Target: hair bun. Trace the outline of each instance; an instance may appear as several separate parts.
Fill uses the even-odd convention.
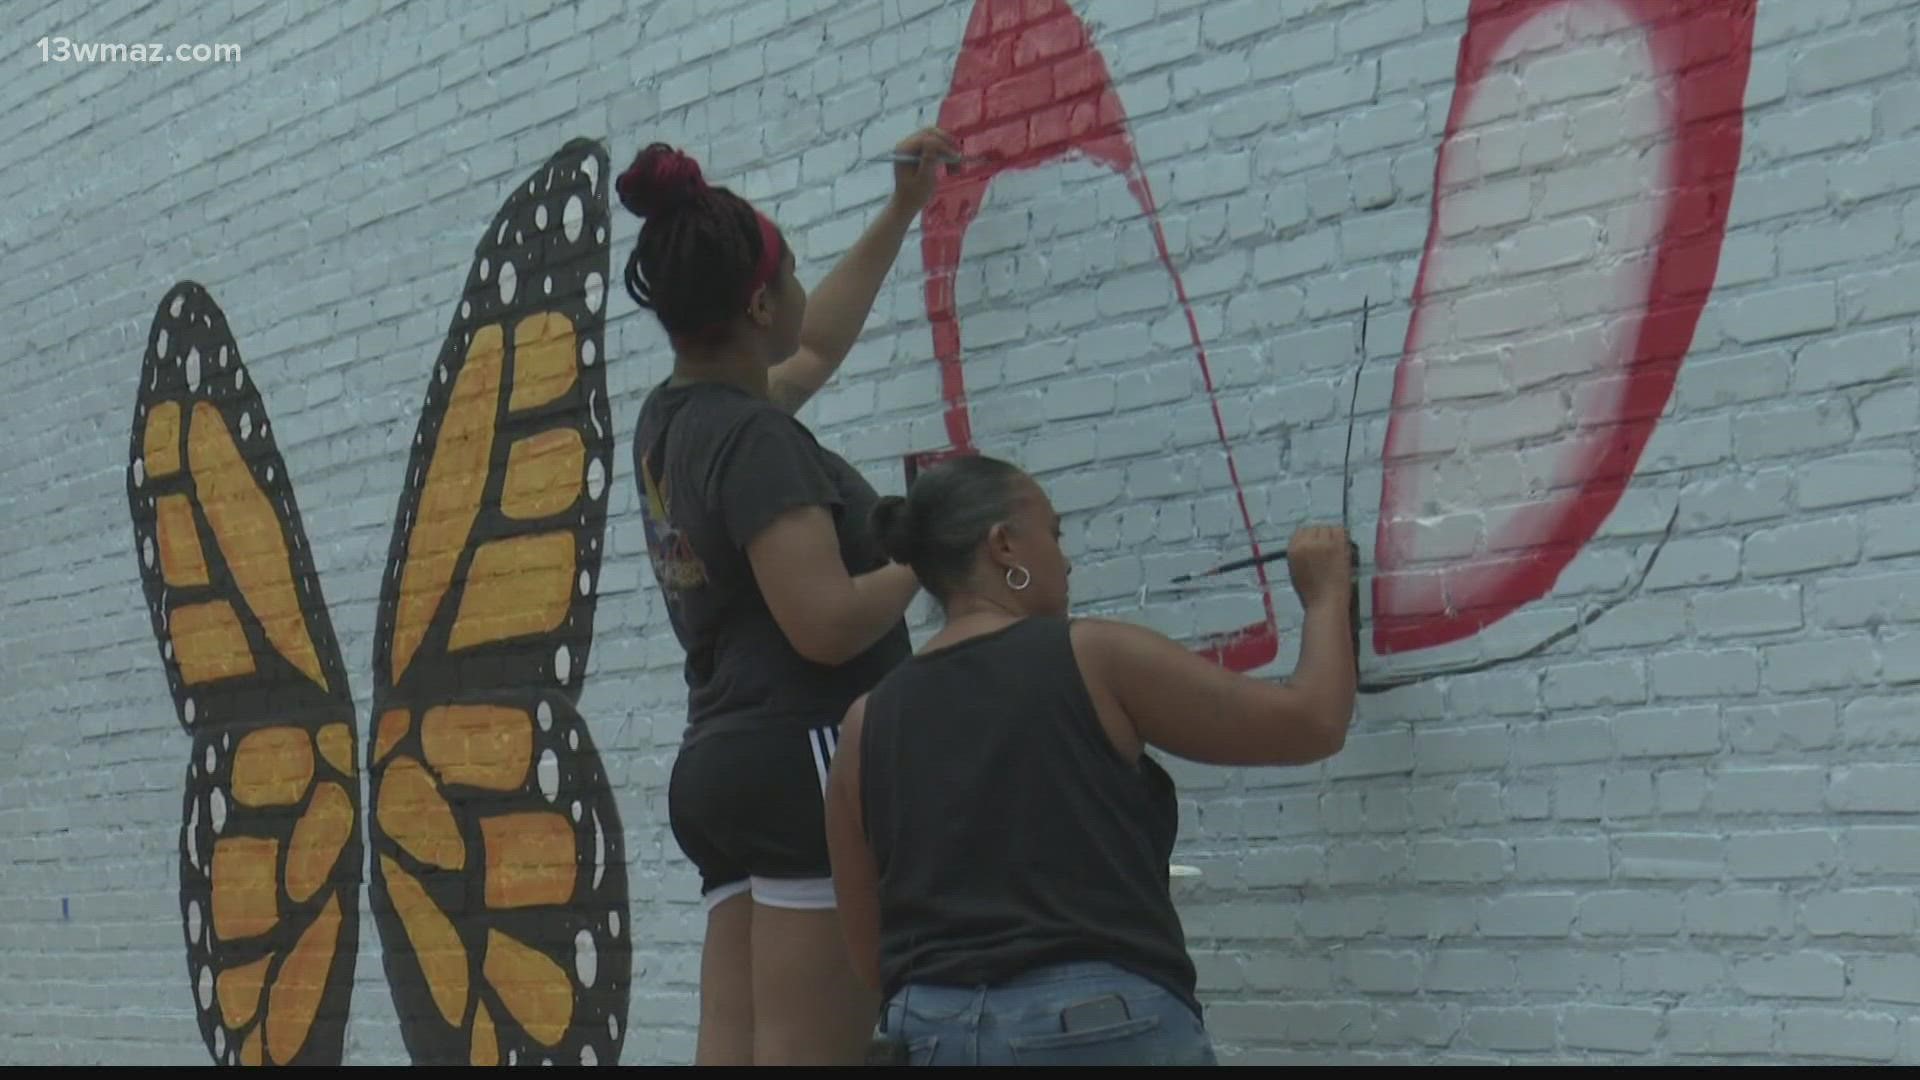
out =
[[[880,498],[873,509],[870,520],[871,528],[886,555],[896,563],[912,564],[916,554],[917,540],[911,527],[907,500],[900,496],[888,495]]]
[[[708,189],[699,165],[692,157],[664,143],[655,142],[640,150],[630,166],[617,178],[616,187],[622,205],[641,219],[659,216],[685,203]]]

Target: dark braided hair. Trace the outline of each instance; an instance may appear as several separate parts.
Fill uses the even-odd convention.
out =
[[[765,252],[758,214],[751,204],[725,187],[708,186],[695,159],[667,144],[656,142],[643,148],[615,185],[622,205],[645,222],[625,268],[626,291],[640,307],[653,311],[669,335],[677,339],[719,334],[745,306],[750,282]],[[785,240],[776,232],[779,259],[786,255]]]

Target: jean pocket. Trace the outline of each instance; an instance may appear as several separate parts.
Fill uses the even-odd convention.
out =
[[[1010,1038],[1007,1045],[1015,1064],[1032,1065],[1114,1065],[1139,1064],[1150,1048],[1150,1043],[1141,1037],[1156,1031],[1161,1026],[1161,1016],[1147,1015],[1096,1028],[1078,1031]]]

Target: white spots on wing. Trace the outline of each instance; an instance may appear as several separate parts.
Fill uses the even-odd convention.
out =
[[[187,927],[189,941],[197,944],[201,941],[202,923],[203,918],[199,901],[195,899],[190,901],[187,912]]]
[[[196,715],[196,705],[193,699],[189,698],[184,701],[184,714],[186,722],[190,725],[195,721]]]
[[[544,230],[547,226],[549,217],[547,208],[544,203],[536,207],[535,214],[535,222],[536,228]]]
[[[578,587],[580,594],[584,597],[589,595],[591,591],[591,576],[589,571],[583,570],[579,573],[578,582]]]
[[[145,473],[144,456],[134,459],[132,466],[132,471],[134,482],[136,487],[144,485]]]
[[[613,937],[618,938],[620,934],[621,920],[620,915],[618,911],[610,911],[608,917],[609,932]]]
[[[590,156],[582,161],[580,168],[588,179],[591,190],[596,190],[599,178],[599,168],[597,159]]]
[[[562,216],[564,234],[569,242],[577,240],[584,225],[584,204],[578,195],[572,195],[566,202]]]
[[[575,971],[583,987],[592,987],[597,977],[597,951],[591,931],[583,930],[578,931],[574,939],[575,955]]]
[[[500,270],[499,281],[500,296],[503,303],[511,304],[517,289],[517,274],[513,262],[503,262]]]
[[[480,262],[479,267],[479,274],[480,280],[484,281],[488,280],[491,270],[491,264],[489,259],[483,257]],[[504,222],[502,228],[504,236]]]
[[[583,342],[581,348],[581,361],[584,366],[591,367],[597,362],[597,346],[593,340],[589,339]]]
[[[597,500],[602,496],[606,480],[604,467],[598,458],[593,458],[587,466],[586,479],[590,497]]]
[[[587,309],[591,313],[597,313],[600,309],[604,291],[604,282],[599,272],[590,272],[585,280],[584,289]]]
[[[240,431],[243,440],[251,439],[253,423],[251,414],[243,413],[240,419]]]
[[[176,295],[169,309],[170,315],[177,317],[181,314],[183,307],[184,297],[180,295]]]
[[[203,967],[199,970],[196,982],[197,996],[203,1010],[211,1009],[213,996],[213,975],[210,967]]]
[[[563,683],[571,677],[571,658],[569,649],[565,644],[561,644],[556,650],[555,657],[555,666],[556,678]]]
[[[537,779],[539,788],[548,801],[552,802],[557,798],[560,778],[558,758],[551,749],[543,750],[537,766]]]
[[[592,821],[594,833],[594,872],[592,882],[594,888],[598,889],[601,885],[605,870],[605,855],[606,849],[605,836],[596,810],[592,814]]]
[[[209,795],[209,819],[216,834],[223,832],[227,817],[227,807],[225,797],[221,789],[215,787]]]
[[[169,346],[169,337],[168,333],[164,328],[158,331],[155,348],[157,356],[163,359],[167,357]]]

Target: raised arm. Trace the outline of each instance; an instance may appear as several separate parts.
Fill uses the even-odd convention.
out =
[[[934,127],[916,133],[896,146],[895,153],[920,156],[919,164],[895,164],[895,191],[876,218],[809,296],[796,353],[770,370],[769,390],[772,401],[789,412],[797,411],[826,383],[843,362],[864,328],[879,290],[896,259],[913,220],[929,200],[937,182],[940,156],[959,154],[958,145]]]
[[[1226,765],[1278,765],[1311,763],[1341,750],[1354,710],[1356,679],[1348,599],[1350,573],[1345,532],[1335,527],[1308,527],[1296,533],[1289,548],[1289,568],[1306,610],[1300,658],[1291,679],[1276,683],[1227,671],[1157,632],[1130,624],[1100,620],[1084,620],[1076,630],[1076,651],[1095,679],[1111,693],[1143,742],[1196,762]]]

